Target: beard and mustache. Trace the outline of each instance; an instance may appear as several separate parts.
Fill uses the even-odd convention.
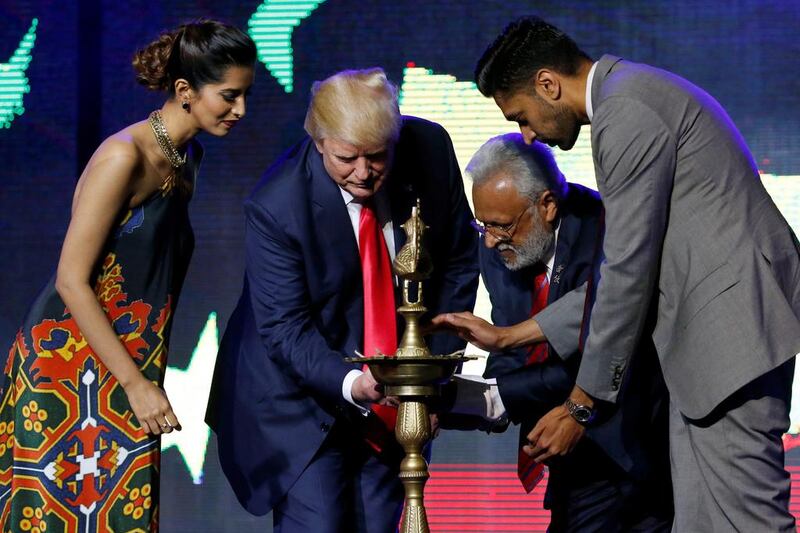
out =
[[[508,243],[502,243],[497,245],[498,252],[502,252],[507,250],[513,252],[514,256],[508,259],[501,254],[501,258],[508,269],[514,271],[530,266],[536,263],[545,263],[553,248],[556,233],[545,228],[545,224],[540,215],[537,213],[534,215],[537,219],[532,226],[528,236],[518,247]]]

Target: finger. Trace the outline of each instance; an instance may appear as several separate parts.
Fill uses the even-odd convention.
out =
[[[548,453],[548,449],[540,447],[533,444],[529,444],[522,447],[523,452],[538,462],[542,461],[541,457]]]
[[[469,325],[477,318],[470,312],[464,311],[465,312],[448,313],[440,315],[436,318],[440,320],[437,322],[443,326],[469,329]]]
[[[530,451],[526,453],[535,459],[549,448],[549,440],[542,437],[547,426],[540,421],[535,426],[532,431],[528,434],[527,439],[530,444]]]
[[[179,431],[182,429],[179,421],[177,417],[174,413],[170,407],[165,414],[166,422],[175,429]]]
[[[172,425],[168,421],[165,416],[161,416],[156,419],[160,427],[162,433],[171,433],[173,429]]]
[[[549,459],[555,455],[555,454],[548,450],[544,450],[543,453],[537,454],[539,455],[532,456],[534,460],[538,463],[542,463],[547,461]]]
[[[431,324],[437,326],[443,324],[447,322],[447,319],[448,313],[444,313],[436,316],[431,319]]]
[[[150,418],[146,420],[147,424],[150,429],[150,433],[154,435],[160,435],[162,432],[160,424],[154,419],[156,418]]]
[[[145,434],[150,434],[151,432],[149,425],[147,423],[146,419],[141,419],[137,416],[137,420],[141,428]]]
[[[529,456],[532,455],[533,451],[533,446],[532,446],[529,444],[522,446],[522,448],[523,452],[527,455]]]
[[[529,451],[527,452],[530,457],[538,462],[542,461],[544,457],[549,457],[552,453],[548,446],[538,442],[536,443],[532,443],[529,447]]]
[[[542,422],[542,420],[540,420],[529,433],[527,437],[528,441],[534,444],[538,442],[542,435],[544,431],[546,426]]]
[[[434,318],[428,326],[423,333],[428,334],[440,332],[450,332],[457,331],[457,329],[450,321],[449,314],[445,315],[440,315]]]
[[[473,324],[473,321],[468,317],[459,316],[459,314],[448,314],[447,317],[447,324],[452,328],[456,328],[460,329],[471,330],[470,326]]]

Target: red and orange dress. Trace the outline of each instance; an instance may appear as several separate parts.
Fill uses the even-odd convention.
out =
[[[160,438],[143,433],[122,388],[93,351],[55,289],[55,276],[35,300],[9,352],[0,387],[0,524],[2,531],[87,532],[157,531],[158,525]],[[107,240],[93,275],[95,293],[115,332],[146,378],[161,386],[165,372],[171,321],[195,242],[188,215],[189,187],[175,187],[155,193],[140,205],[123,211]],[[185,183],[193,183],[202,151],[193,140],[184,172]]]

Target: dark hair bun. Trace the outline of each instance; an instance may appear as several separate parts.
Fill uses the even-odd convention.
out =
[[[172,31],[161,34],[158,39],[136,52],[133,59],[133,67],[136,72],[136,81],[153,91],[164,91],[169,90],[170,86],[168,67],[173,46],[182,27]]]
[[[249,36],[237,28],[217,21],[209,20],[201,20],[185,24],[171,31],[161,34],[158,39],[136,53],[133,60],[137,81],[151,90],[174,92],[174,81],[185,78],[194,89],[200,89],[204,84],[220,82],[228,68],[232,66],[242,66],[253,67],[257,54],[255,44]]]

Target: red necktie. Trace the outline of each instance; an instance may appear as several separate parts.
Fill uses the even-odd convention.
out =
[[[359,246],[362,268],[362,275],[364,294],[364,355],[370,358],[379,352],[386,355],[394,355],[397,349],[396,314],[391,266],[387,247],[381,228],[378,223],[372,202],[362,204],[359,225]],[[367,442],[379,452],[383,449],[387,438],[393,434],[397,415],[397,408],[373,404],[372,409],[382,423],[369,422],[375,417],[368,417]]]
[[[536,275],[534,282],[534,287],[532,293],[532,304],[530,316],[534,316],[546,307],[549,294],[549,282],[547,278],[546,268],[542,272]],[[544,362],[548,356],[548,344],[546,341],[533,344],[526,360],[526,366],[531,364]]]
[[[525,453],[520,445],[518,457],[518,476],[527,493],[531,492],[542,478],[544,474],[544,465],[536,461]],[[547,278],[546,268],[535,276],[532,294],[532,306],[530,316],[534,316],[546,307],[549,293],[549,282]],[[534,344],[529,351],[526,362],[526,366],[543,362],[548,358],[548,343],[545,341]]]

